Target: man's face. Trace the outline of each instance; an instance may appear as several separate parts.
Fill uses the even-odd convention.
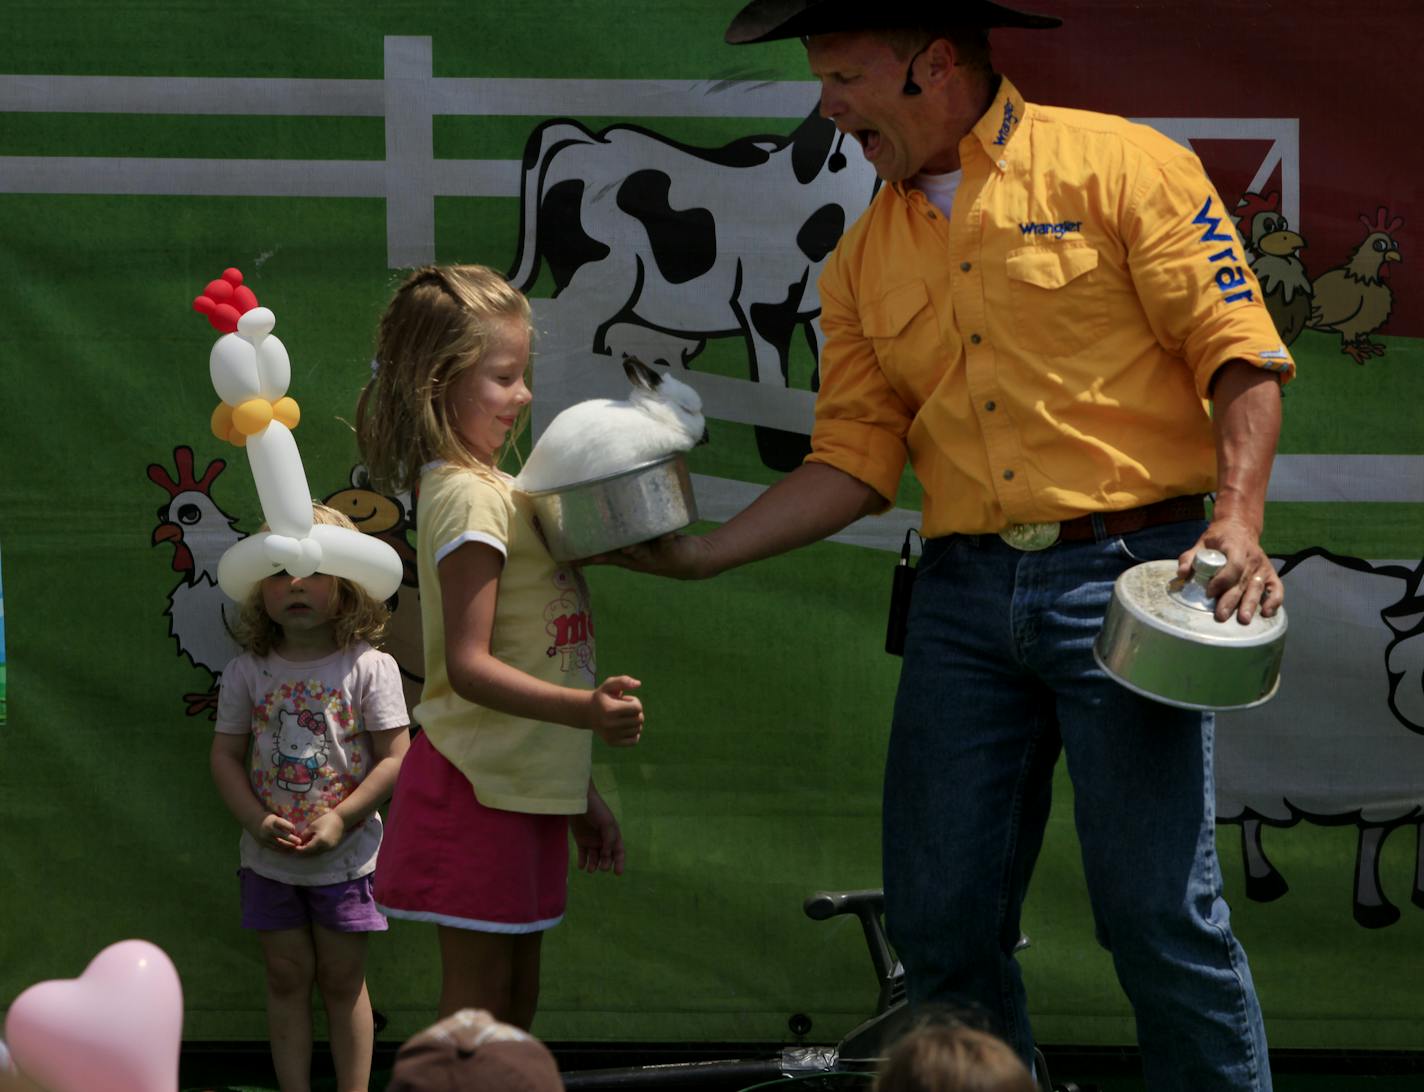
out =
[[[821,85],[820,113],[857,140],[880,178],[892,182],[906,180],[933,160],[934,142],[921,132],[928,114],[922,97],[903,94],[909,60],[898,57],[889,44],[869,32],[846,32],[810,36],[806,45],[811,71]]]

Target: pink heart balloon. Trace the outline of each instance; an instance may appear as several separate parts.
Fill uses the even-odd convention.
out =
[[[4,1024],[8,1048],[20,1072],[49,1092],[177,1092],[182,1023],[182,993],[177,972],[167,955],[157,946],[142,940],[125,940],[103,949],[78,979],[45,981],[29,987],[11,1004]]]

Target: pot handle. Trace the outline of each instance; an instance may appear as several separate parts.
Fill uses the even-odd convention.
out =
[[[1174,579],[1170,584],[1168,595],[1187,608],[1209,612],[1214,610],[1215,601],[1206,594],[1206,585],[1226,565],[1227,559],[1224,553],[1210,548],[1202,548],[1193,556],[1192,567],[1193,571],[1191,580]]]

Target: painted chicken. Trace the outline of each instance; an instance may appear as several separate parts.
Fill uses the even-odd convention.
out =
[[[1313,307],[1307,326],[1312,329],[1334,331],[1341,336],[1341,351],[1362,365],[1370,358],[1384,354],[1385,348],[1371,340],[1369,335],[1384,325],[1392,310],[1393,294],[1386,281],[1389,263],[1401,261],[1398,245],[1392,234],[1404,223],[1399,217],[1388,219],[1387,209],[1380,207],[1373,224],[1362,214],[1360,220],[1367,230],[1367,236],[1351,254],[1345,265],[1323,273],[1313,284]]]
[[[325,497],[325,503],[349,517],[359,530],[389,544],[400,558],[402,569],[400,586],[388,602],[392,612],[380,647],[396,659],[399,667],[408,710],[419,702],[424,678],[423,638],[415,552],[407,535],[415,529],[411,495],[389,496],[374,490],[365,467],[357,465],[350,474],[350,487]]]
[[[1243,195],[1234,212],[1243,241],[1250,258],[1250,264],[1260,283],[1264,302],[1284,345],[1289,346],[1305,327],[1311,315],[1313,290],[1303,264],[1296,253],[1307,245],[1302,236],[1291,229],[1280,208],[1280,193],[1274,192],[1264,196],[1249,192]]]
[[[220,459],[210,462],[201,478],[194,477],[194,452],[187,445],[174,448],[174,459],[178,474],[175,480],[161,464],[149,464],[147,477],[167,492],[169,500],[158,509],[159,523],[152,535],[151,545],[173,544],[172,568],[184,577],[171,593],[165,614],[180,653],[214,677],[210,690],[184,695],[189,717],[206,713],[210,719],[215,717],[219,678],[226,664],[241,651],[231,633],[239,607],[220,590],[216,580],[218,562],[226,551],[245,536],[234,529],[235,518],[222,511],[211,498],[211,486],[226,464]]]

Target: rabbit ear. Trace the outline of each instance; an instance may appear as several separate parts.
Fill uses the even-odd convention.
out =
[[[643,388],[649,391],[656,391],[662,382],[663,378],[662,374],[646,365],[635,357],[625,354],[623,362],[623,367],[629,380],[634,386]]]

